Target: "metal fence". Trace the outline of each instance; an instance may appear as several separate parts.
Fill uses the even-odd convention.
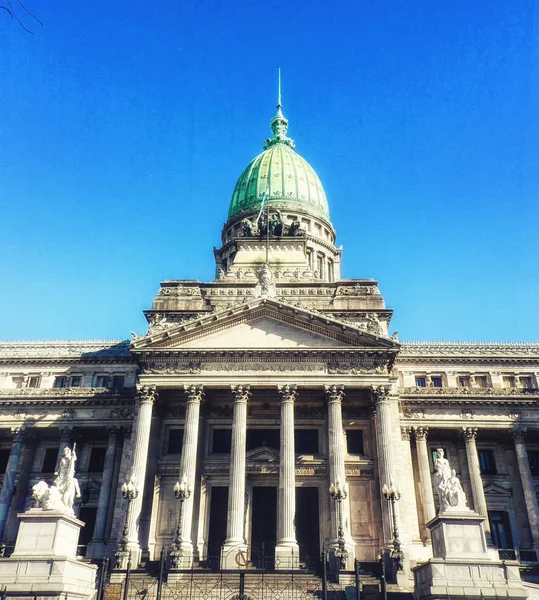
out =
[[[327,557],[314,561],[320,570],[308,570],[276,571],[253,567],[241,571],[211,570],[210,565],[219,561],[208,561],[205,569],[179,570],[167,570],[167,558],[163,552],[160,563],[145,571],[128,569],[124,572],[116,573],[112,583],[107,580],[107,563],[103,565],[98,576],[99,586],[97,600],[311,600],[317,598],[321,600],[377,600],[386,597],[384,581],[380,587],[377,581],[362,584],[359,563],[356,563],[356,572],[336,573],[327,571]],[[118,574],[124,580],[118,582]]]

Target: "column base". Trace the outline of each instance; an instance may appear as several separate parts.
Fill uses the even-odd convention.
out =
[[[128,567],[129,560],[131,563],[131,569],[136,569],[140,563],[141,557],[141,549],[138,542],[128,542],[123,550],[119,545],[117,552],[115,554],[115,569],[126,570]]]
[[[339,570],[348,571],[354,571],[355,547],[355,543],[345,540],[345,550],[347,555],[344,561],[344,567],[342,564]],[[330,566],[333,570],[337,568],[337,563],[341,564],[339,553],[340,548],[338,542],[334,540],[329,547],[329,554]]]
[[[104,558],[105,550],[106,546],[104,540],[93,540],[88,544],[86,553],[85,558],[98,559]]]
[[[297,543],[293,542],[287,542],[289,543],[278,544],[275,549],[275,570],[295,570],[299,569],[299,547]]]
[[[178,549],[173,548],[170,554],[171,563],[170,570],[180,570],[191,569],[193,564],[193,547],[192,543],[183,541]]]
[[[221,556],[221,569],[228,570],[238,570],[248,568],[249,560],[247,545],[243,542],[225,542],[222,549]]]

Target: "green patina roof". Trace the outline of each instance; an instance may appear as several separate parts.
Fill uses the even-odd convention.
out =
[[[229,208],[228,216],[229,220],[242,212],[252,210],[260,206],[264,193],[268,188],[270,205],[277,207],[285,203],[290,209],[295,205],[300,208],[329,220],[329,209],[325,193],[320,180],[313,168],[300,156],[294,150],[295,146],[294,141],[287,137],[288,120],[282,115],[282,108],[279,101],[276,114],[270,123],[274,136],[266,140],[263,152],[253,159],[239,178],[234,190]]]

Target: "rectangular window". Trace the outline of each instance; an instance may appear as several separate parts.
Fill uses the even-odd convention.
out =
[[[38,388],[40,383],[40,377],[38,376],[30,376],[28,380],[27,387],[32,388]]]
[[[332,261],[328,259],[328,280],[331,282],[335,281],[334,280],[334,266],[333,261]]]
[[[64,376],[57,376],[55,379],[54,384],[54,388],[62,388],[66,387],[66,382],[67,384],[66,377]]]
[[[41,470],[42,473],[54,473],[56,466],[59,451],[59,447],[49,447],[46,448]]]
[[[112,381],[112,389],[116,391],[118,391],[124,388],[125,384],[125,376],[121,375],[114,375]]]
[[[504,376],[503,377],[503,386],[506,388],[510,388],[515,386],[515,380],[514,376],[506,375]]]
[[[184,429],[169,429],[168,432],[167,454],[181,454],[183,445]]]
[[[317,258],[317,264],[318,278],[320,279],[324,279],[324,275],[323,268],[324,264],[322,255],[318,255]]]
[[[295,447],[295,454],[303,454],[314,455],[319,453],[318,430],[316,429],[297,429],[294,431]]]
[[[533,387],[533,381],[531,376],[523,376],[519,378],[520,380],[520,384],[521,388],[526,389],[532,389]]]
[[[70,386],[73,387],[82,387],[82,376],[80,375],[72,375],[71,378]]]
[[[478,449],[478,455],[480,466],[481,473],[486,474],[496,474],[496,467],[494,458],[494,454],[493,450],[489,449]]]
[[[475,383],[477,387],[484,388],[488,387],[488,383],[487,376],[475,376]]]
[[[442,377],[438,376],[432,376],[431,379],[433,387],[437,388],[441,388],[442,386]]]
[[[364,449],[363,430],[353,429],[347,429],[346,434],[347,448],[348,454],[360,455],[364,454]]]
[[[426,387],[426,378],[424,377],[416,377],[416,387]]]
[[[106,449],[105,447],[93,447],[91,450],[88,471],[92,473],[99,473],[103,472],[105,459]]]
[[[23,387],[24,381],[24,377],[22,376],[15,376],[11,378],[16,388],[19,389]]]
[[[247,451],[266,446],[274,449],[279,450],[280,440],[280,433],[279,429],[247,429]]]
[[[109,376],[105,374],[95,375],[95,387],[99,387],[104,388],[108,387]]]
[[[539,476],[539,450],[528,450],[528,455],[530,466],[532,476]]]
[[[0,449],[0,474],[4,474],[6,472],[7,464],[9,459],[10,453],[10,449],[5,448],[7,449]]]
[[[497,549],[513,549],[513,542],[510,527],[508,516],[508,513],[504,511],[488,511],[488,515],[491,528],[492,541]]]
[[[461,387],[468,387],[470,382],[469,377],[467,376],[459,376],[458,379],[458,386]]]
[[[231,454],[231,436],[232,432],[231,428],[214,428],[212,434],[212,441],[211,454]]]

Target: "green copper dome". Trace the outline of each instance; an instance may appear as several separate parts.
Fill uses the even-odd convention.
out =
[[[259,208],[264,195],[268,189],[270,206],[301,209],[329,220],[329,209],[325,193],[319,178],[311,166],[294,151],[295,143],[286,136],[289,121],[282,115],[282,108],[279,102],[275,116],[270,123],[274,135],[265,142],[264,151],[251,161],[238,180],[231,199],[228,215],[229,220],[243,212]]]

